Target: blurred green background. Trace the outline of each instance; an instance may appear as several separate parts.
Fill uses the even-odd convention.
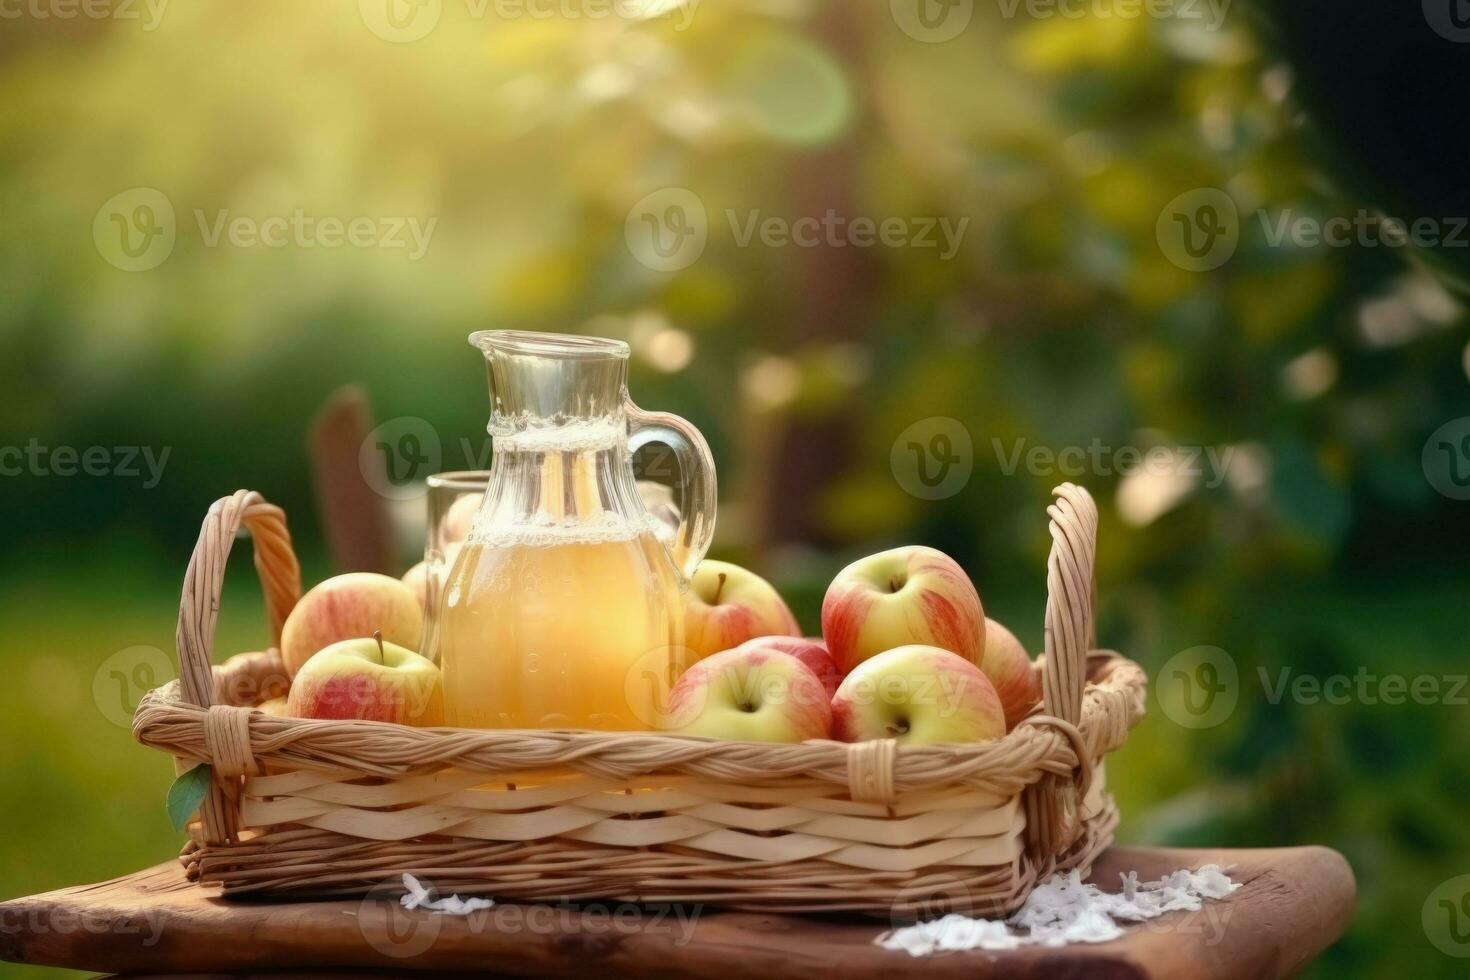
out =
[[[101,879],[169,858],[180,844],[162,809],[170,762],[132,743],[125,723],[141,689],[170,678],[179,579],[209,502],[243,485],[286,507],[311,581],[330,572],[311,486],[307,427],[333,390],[361,383],[379,421],[432,429],[443,469],[476,465],[487,412],[480,357],[463,342],[473,328],[512,327],[615,335],[633,344],[633,397],[691,418],[709,437],[721,470],[719,554],[770,576],[813,632],[824,584],[845,561],[899,542],[937,545],[966,565],[991,613],[1040,648],[1049,487],[1073,478],[1100,501],[1101,642],[1141,661],[1166,697],[1109,767],[1128,841],[1202,846],[1332,845],[1359,875],[1360,905],[1353,931],[1312,970],[1315,977],[1457,976],[1420,921],[1434,888],[1470,870],[1466,738],[1467,511],[1425,441],[1470,411],[1470,351],[1462,305],[1408,248],[1273,243],[1275,219],[1354,216],[1362,206],[1292,96],[1295,77],[1244,10],[1169,16],[1048,15],[1026,4],[951,4],[922,19],[907,5],[748,0],[648,6],[477,1],[104,5],[107,16],[59,16],[65,6],[36,0],[0,26],[0,447],[37,448],[0,478],[1,770],[7,800],[0,844],[0,898]],[[1167,233],[1180,195],[1222,189],[1237,209],[1238,247],[1218,267],[1192,272]],[[1234,707],[1193,728],[1175,688],[1196,647],[1219,647],[1235,670]],[[1339,702],[1272,694],[1283,677],[1434,677],[1439,695],[1393,706],[1371,682]],[[743,229],[828,215],[902,222],[903,240],[865,245],[840,233],[809,247]],[[243,555],[232,569],[217,647],[230,654],[266,643],[259,593]],[[370,242],[330,246],[303,231],[254,245],[247,231],[299,213],[312,221],[372,219]],[[655,195],[686,190],[702,209],[703,248],[661,257],[641,235],[690,227]],[[945,455],[939,432],[968,475],[931,494],[915,481],[909,441]],[[1016,450],[1107,449],[1078,474],[1014,459]],[[953,253],[923,244],[926,220],[964,227]],[[397,221],[430,230],[421,254],[383,239]],[[1117,472],[1126,447],[1174,463]],[[54,449],[104,447],[89,474]],[[421,501],[395,506],[408,542]]]

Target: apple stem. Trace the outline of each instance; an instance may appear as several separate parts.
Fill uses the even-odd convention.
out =
[[[380,653],[380,659],[386,656],[381,630],[375,630],[373,634],[373,639],[377,642]]]
[[[717,604],[727,579],[727,573],[720,572],[717,581],[718,582],[716,591],[710,604],[713,605]]]
[[[904,583],[899,580],[897,574],[891,578],[889,584],[891,593],[896,593],[902,589]]]

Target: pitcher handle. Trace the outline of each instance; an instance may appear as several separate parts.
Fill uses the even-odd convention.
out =
[[[677,490],[680,523],[669,551],[675,564],[686,578],[691,577],[710,546],[715,526],[717,491],[715,462],[705,439],[696,427],[681,417],[665,412],[645,412],[629,401],[626,406],[629,423],[629,455],[652,443],[664,443],[675,453],[680,469]]]

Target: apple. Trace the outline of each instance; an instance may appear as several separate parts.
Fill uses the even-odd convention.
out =
[[[420,602],[421,609],[427,609],[427,596],[428,584],[427,561],[420,561],[411,567],[400,579],[404,584],[410,587]]]
[[[978,667],[955,653],[933,646],[913,644],[883,652],[862,662],[843,681],[832,701],[832,738],[849,742],[891,737],[903,745],[922,745],[977,742],[1000,738],[1006,733],[1004,710],[992,683]]]
[[[1040,701],[1041,685],[1039,674],[1033,667],[1030,657],[1018,639],[1002,624],[987,617],[985,621],[985,633],[984,654],[979,666],[993,684],[1003,705],[1008,729],[1012,728]]]
[[[368,638],[379,631],[388,642],[411,648],[420,644],[424,617],[420,601],[412,588],[397,579],[374,573],[350,573],[331,578],[319,584],[302,597],[287,618],[282,630],[281,656],[292,679],[307,661],[320,650],[340,640]]]
[[[810,670],[823,685],[829,699],[834,694],[842,679],[842,675],[820,638],[809,638],[779,635],[753,638],[736,647],[737,651],[757,649],[771,649],[794,656]]]
[[[822,605],[822,631],[831,655],[844,675],[874,655],[905,645],[922,644],[946,649],[978,665],[983,655],[984,615],[978,592],[958,564],[937,549],[911,545],[879,553],[850,564],[839,573],[829,587]]]
[[[318,719],[362,719],[428,727],[443,725],[443,697],[440,671],[431,661],[396,644],[385,642],[380,636],[342,640],[321,650],[304,664],[293,681],[286,708],[289,716]]]
[[[289,689],[290,679],[278,649],[268,650],[236,654],[212,669],[214,703],[236,706],[246,706],[285,695]]]
[[[429,565],[427,559],[414,565],[401,577],[401,581],[412,589],[419,600],[422,609],[427,610],[429,599]],[[446,545],[440,580],[446,579],[463,547],[463,542],[455,541]]]
[[[772,635],[801,636],[800,628],[789,607],[770,584],[750,571],[730,563],[706,560],[695,571],[685,603],[685,643],[695,661],[715,653],[729,650],[750,639]]]
[[[483,500],[483,494],[477,492],[464,494],[455,499],[446,512],[441,525],[445,543],[461,542],[467,539],[473,526],[473,522]]]
[[[726,740],[793,743],[828,737],[831,717],[829,697],[816,675],[794,656],[766,647],[722,651],[701,661],[685,672],[670,692],[666,728],[680,734],[709,736]]]
[[[288,706],[288,696],[282,696],[269,699],[257,705],[256,709],[267,715],[275,717],[290,717]]]

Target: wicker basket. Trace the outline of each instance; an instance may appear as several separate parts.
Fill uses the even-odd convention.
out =
[[[181,856],[193,880],[221,884],[227,895],[345,895],[366,893],[408,871],[446,891],[516,900],[683,901],[773,911],[855,911],[904,917],[952,910],[996,914],[1015,908],[1038,880],[1057,870],[1088,867],[1110,840],[1118,818],[1099,763],[1143,716],[1146,680],[1138,666],[1114,653],[1091,651],[1096,507],[1084,490],[1064,484],[1049,511],[1053,544],[1049,566],[1042,706],[1001,740],[969,745],[899,748],[894,742],[763,744],[649,733],[419,729],[383,723],[279,718],[252,709],[285,674],[275,649],[211,669],[211,650],[227,557],[241,526],[252,534],[274,641],[300,592],[300,574],[281,511],[254,492],[241,491],[210,508],[185,578],[177,639],[182,678],[145,696],[133,720],[136,739],[173,755],[180,770],[208,762],[214,777]]]

